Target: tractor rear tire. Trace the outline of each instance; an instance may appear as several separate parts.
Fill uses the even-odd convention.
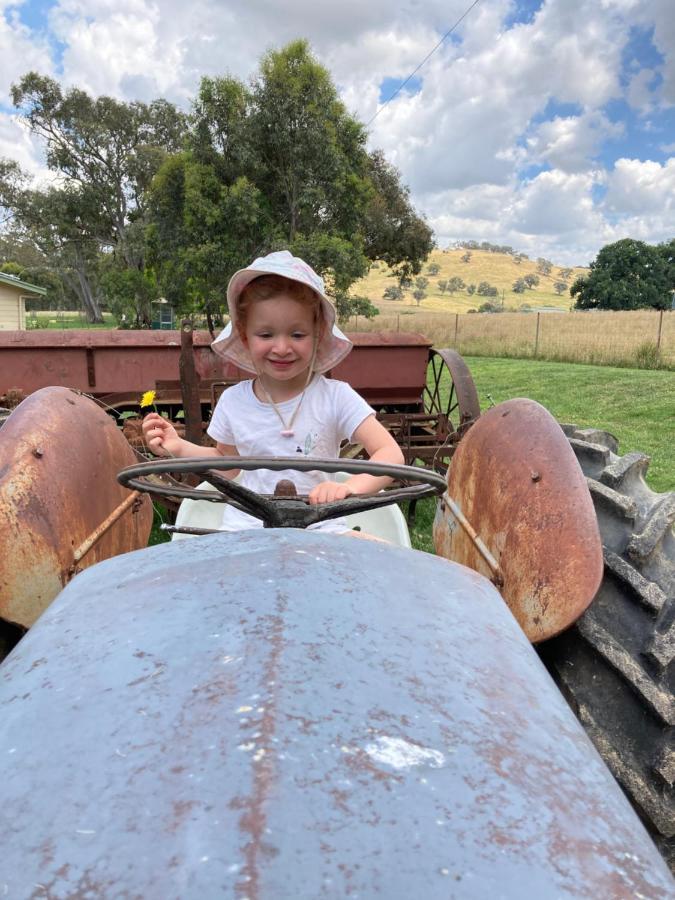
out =
[[[611,771],[639,813],[672,870],[675,871],[675,577],[675,492],[660,494],[650,490],[644,479],[650,458],[636,451],[619,457],[616,438],[607,432],[563,426],[587,479],[596,510],[603,544],[605,572],[601,588],[590,607],[572,628],[539,647],[544,661]]]

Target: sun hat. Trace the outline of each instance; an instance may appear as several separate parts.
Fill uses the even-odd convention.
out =
[[[352,343],[340,330],[335,323],[335,309],[325,293],[324,281],[305,261],[286,250],[274,252],[256,259],[247,267],[236,272],[229,281],[227,293],[230,322],[210,345],[215,352],[248,372],[257,373],[248,350],[242,341],[237,327],[238,317],[238,302],[243,289],[258,276],[269,274],[278,275],[305,285],[312,289],[320,299],[321,310],[325,325],[316,349],[313,372],[324,373],[338,364],[352,349]]]

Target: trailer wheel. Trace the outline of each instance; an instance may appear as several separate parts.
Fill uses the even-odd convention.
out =
[[[675,663],[675,492],[661,494],[653,492],[644,481],[650,458],[636,451],[619,457],[616,438],[606,432],[563,426],[587,478],[597,514],[603,543],[605,573],[600,590],[589,608],[573,627],[540,647],[542,657],[602,756],[640,814],[671,868],[675,871]]]
[[[423,399],[424,410],[427,415],[444,416],[450,425],[450,431],[462,432],[480,416],[480,406],[475,385],[469,369],[460,354],[451,349],[432,350],[430,353]]]

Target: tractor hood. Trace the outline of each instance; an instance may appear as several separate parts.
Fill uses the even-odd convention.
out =
[[[4,830],[0,877],[8,897],[26,897],[43,885],[50,896],[296,898],[300,897],[549,898],[669,896],[673,882],[659,855],[498,593],[485,578],[455,563],[380,543],[312,532],[264,530],[211,536],[130,553],[91,567],[71,582],[0,668],[2,806],[12,823]]]

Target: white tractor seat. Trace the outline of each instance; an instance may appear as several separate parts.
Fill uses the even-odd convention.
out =
[[[410,536],[405,518],[399,507],[394,504],[389,506],[345,516],[349,526],[399,546],[411,548]],[[185,499],[180,505],[175,522],[176,526],[218,529],[221,523],[223,511],[223,504]],[[215,490],[208,482],[201,482],[197,490]],[[172,535],[172,540],[179,540],[195,536],[176,533]],[[344,473],[337,473],[334,477],[336,481],[344,481],[350,476]]]

